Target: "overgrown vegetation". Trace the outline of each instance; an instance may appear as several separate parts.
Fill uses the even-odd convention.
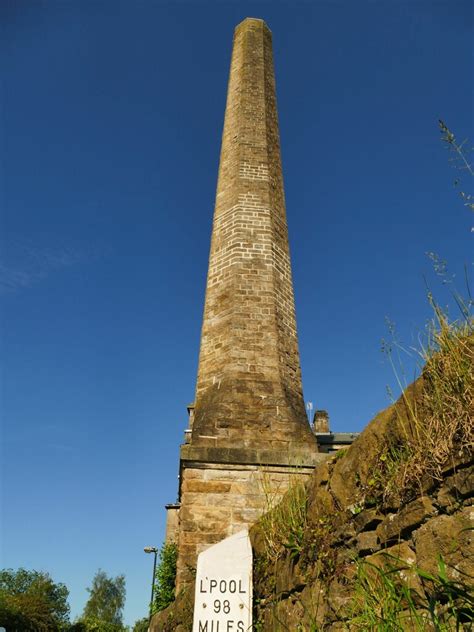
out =
[[[164,609],[174,601],[175,597],[176,570],[177,560],[177,545],[174,543],[164,543],[160,551],[159,558],[159,564],[156,571],[155,584],[155,597],[153,607],[153,612],[158,612]]]
[[[407,501],[416,494],[427,480],[441,481],[443,471],[455,455],[459,456],[472,449],[474,434],[472,421],[474,414],[474,321],[469,313],[460,320],[451,322],[446,312],[430,297],[434,317],[428,328],[427,343],[418,351],[424,363],[419,393],[416,388],[402,390],[403,406],[397,408],[401,436],[387,441],[374,465],[373,474],[364,491],[367,505],[381,497],[382,501]]]
[[[263,472],[262,487],[265,498],[265,511],[260,520],[265,540],[265,547],[266,557],[269,562],[275,562],[287,551],[293,560],[301,553],[307,520],[307,491],[302,477],[298,475],[298,470],[296,467],[294,472],[289,478],[289,489],[283,497],[280,489],[271,479],[271,474]]]
[[[454,630],[471,629],[474,621],[474,599],[465,580],[473,578],[449,579],[446,566],[441,556],[438,560],[438,573],[434,575],[393,556],[385,556],[385,563],[380,566],[366,560],[357,560],[357,578],[354,586],[353,615],[349,623],[349,630],[402,632],[407,629],[416,631],[433,630],[440,632],[450,632]],[[422,580],[426,590],[417,590],[417,585],[421,585]]]
[[[337,559],[337,548],[333,546],[333,541],[335,529],[341,524],[341,516],[340,512],[321,514],[306,531],[304,557],[305,566],[312,565],[312,577],[323,581],[329,577],[334,577],[339,571]]]

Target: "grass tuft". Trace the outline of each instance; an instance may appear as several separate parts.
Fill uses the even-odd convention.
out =
[[[289,476],[289,487],[283,498],[280,490],[276,489],[269,476],[265,472],[261,482],[265,498],[265,512],[260,519],[265,541],[265,549],[266,557],[269,562],[275,562],[287,552],[293,559],[299,556],[302,550],[305,530],[307,522],[307,491],[302,477],[298,475],[297,467],[294,473]]]
[[[436,575],[424,571],[415,566],[411,566],[405,561],[386,554],[384,564],[380,566],[365,560],[357,560],[357,576],[354,589],[353,612],[348,629],[353,630],[392,632],[435,630],[439,632],[447,632],[455,630],[471,630],[474,623],[474,599],[465,582],[450,580],[447,575],[445,564],[441,556],[438,561],[438,571]],[[424,583],[426,589],[422,593],[416,589],[416,580]]]
[[[421,388],[405,389],[402,393],[401,404],[396,407],[400,431],[395,441],[391,438],[382,449],[374,468],[372,478],[368,481],[367,498],[376,498],[382,497],[383,501],[394,501],[406,502],[423,488],[423,484],[430,480],[441,481],[443,473],[456,458],[472,451],[474,440],[474,426],[472,422],[474,415],[474,320],[470,314],[467,305],[463,303],[462,318],[457,321],[450,321],[447,315],[429,294],[435,318],[428,325],[426,342],[418,352],[423,365]]]

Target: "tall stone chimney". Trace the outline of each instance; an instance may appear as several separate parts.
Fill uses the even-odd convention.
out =
[[[261,476],[268,476],[278,494],[283,494],[297,466],[298,476],[309,475],[319,458],[316,440],[308,424],[303,400],[285,207],[274,77],[271,33],[263,20],[246,18],[235,30],[220,161],[203,322],[195,402],[186,444],[181,447],[178,576],[178,589],[189,579],[189,568],[195,565],[198,551],[254,522],[265,508],[265,496]]]
[[[197,383],[192,441],[196,445],[206,445],[252,447],[258,446],[283,448],[315,442],[310,434],[303,400],[285,207],[273,65],[271,32],[262,20],[247,18],[235,30],[220,162],[208,274]]]

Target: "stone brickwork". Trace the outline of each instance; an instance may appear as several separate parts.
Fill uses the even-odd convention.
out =
[[[273,449],[257,450],[236,447],[232,449],[185,445],[181,449],[180,498],[178,541],[177,592],[192,580],[198,554],[210,545],[251,525],[268,509],[268,500],[279,498],[288,490],[292,478],[304,479],[312,474],[315,465],[325,460],[327,455],[318,453],[314,450],[311,456],[305,451],[279,452]]]
[[[179,515],[180,503],[173,503],[165,506],[166,510],[167,510],[166,523],[165,542],[166,544],[177,543],[178,539],[179,531]]]
[[[189,578],[189,570],[185,561],[194,566],[197,555],[211,544],[216,543],[252,524],[261,516],[263,507],[268,509],[269,503],[276,503],[288,488],[291,477],[298,476],[306,479],[313,471],[313,467],[291,469],[283,466],[268,466],[209,463],[190,464],[184,469],[181,489],[180,530],[179,552],[182,562],[178,568],[177,585],[182,586]]]
[[[192,439],[193,444],[227,446],[271,446],[286,450],[292,442],[315,444],[307,423],[302,392],[282,176],[272,54],[271,32],[262,20],[246,19],[235,30],[220,162],[201,343]]]
[[[267,496],[284,494],[294,474],[308,476],[323,456],[318,453],[317,443],[307,420],[302,391],[282,175],[272,53],[271,32],[262,20],[246,19],[235,30],[214,215],[195,401],[189,408],[189,427],[180,457],[177,591],[191,581],[198,553],[214,543],[252,524],[268,506]]]

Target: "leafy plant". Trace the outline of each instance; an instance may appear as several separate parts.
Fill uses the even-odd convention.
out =
[[[333,459],[336,461],[342,459],[347,452],[348,450],[348,448],[341,448],[337,450],[338,451],[334,454]]]
[[[341,513],[336,510],[331,513],[326,513],[318,517],[307,530],[305,540],[305,544],[303,558],[306,564],[311,564],[313,568],[313,575],[324,582],[328,577],[333,578],[337,571],[337,549],[333,544],[334,531],[341,520]]]
[[[160,551],[159,558],[159,564],[156,571],[155,584],[155,598],[153,606],[153,612],[157,612],[165,609],[168,605],[174,601],[175,597],[176,570],[177,562],[177,556],[178,552],[176,543],[164,543]]]

